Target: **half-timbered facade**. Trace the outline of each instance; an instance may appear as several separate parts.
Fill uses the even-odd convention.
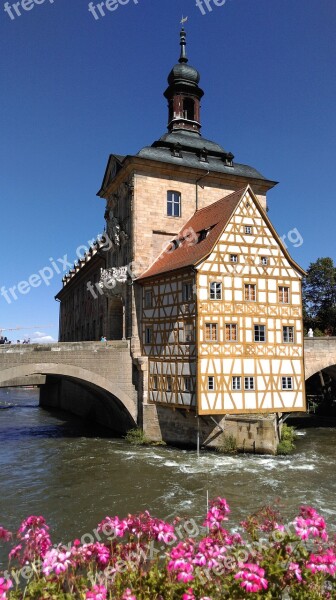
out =
[[[245,190],[239,191],[195,213],[155,262],[138,280],[143,286],[143,308],[142,319],[143,351],[149,358],[149,401],[174,406],[196,407],[199,414],[221,414],[259,412],[285,412],[305,410],[301,292],[301,279],[304,272],[291,258],[249,185]]]

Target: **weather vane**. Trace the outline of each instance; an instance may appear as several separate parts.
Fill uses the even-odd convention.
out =
[[[183,25],[188,19],[188,17],[183,17],[183,16],[182,14],[181,24]]]

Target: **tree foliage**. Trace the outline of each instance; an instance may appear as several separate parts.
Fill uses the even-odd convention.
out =
[[[319,330],[323,335],[336,335],[336,266],[329,256],[324,258],[319,258],[314,262],[310,264],[307,270],[307,275],[303,281],[303,292],[304,324],[307,329],[311,327],[315,330]]]

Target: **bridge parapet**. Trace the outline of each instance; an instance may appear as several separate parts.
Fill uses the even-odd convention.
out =
[[[336,336],[320,336],[322,337],[304,338],[304,345],[305,367],[305,376],[306,380],[316,373],[322,370],[336,365]]]

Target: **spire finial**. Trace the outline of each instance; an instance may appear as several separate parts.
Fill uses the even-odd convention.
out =
[[[181,52],[179,62],[182,63],[187,63],[188,59],[186,53],[186,32],[183,26],[183,24],[187,21],[188,17],[183,18],[183,15],[181,21],[182,27],[180,33],[180,40]]]

